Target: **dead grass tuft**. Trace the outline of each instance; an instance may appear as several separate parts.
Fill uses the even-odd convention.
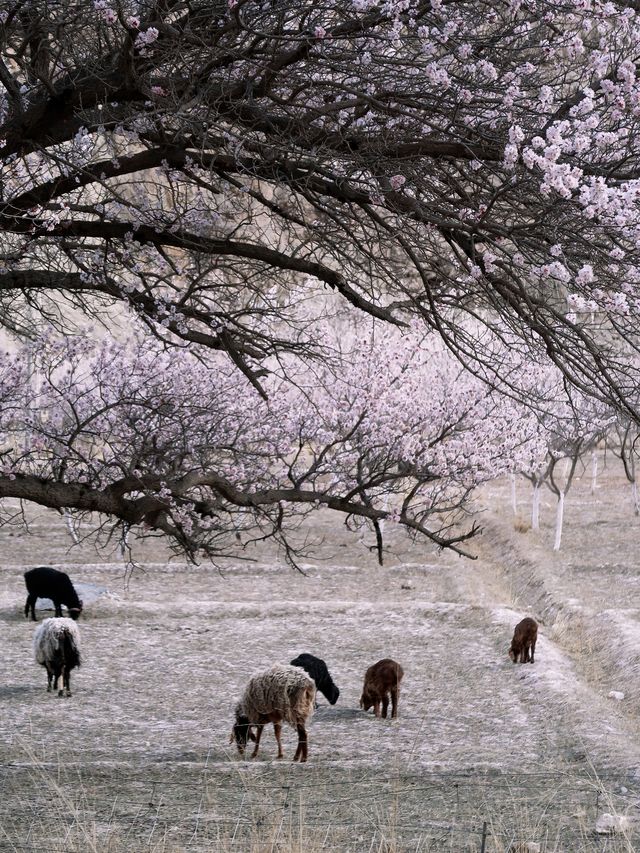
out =
[[[528,532],[531,528],[530,522],[519,516],[514,519],[513,526],[514,530],[518,533],[523,534]]]

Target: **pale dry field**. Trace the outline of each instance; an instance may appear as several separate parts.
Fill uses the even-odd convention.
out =
[[[73,546],[61,518],[55,513],[35,513],[30,535],[1,527],[0,607],[3,653],[0,657],[0,850],[87,851],[472,851],[485,851],[506,851],[514,841],[534,841],[545,851],[634,850],[640,836],[640,571],[636,545],[640,528],[621,478],[610,460],[594,496],[585,477],[568,496],[563,551],[551,553],[553,509],[549,493],[540,534],[515,531],[507,482],[484,492],[483,537],[475,544],[476,562],[437,552],[390,529],[391,554],[381,569],[363,544],[326,516],[318,516],[305,576],[292,570],[267,548],[247,554],[254,562],[226,561],[223,570],[171,561],[157,540],[135,549],[142,568],[126,579],[117,553],[98,553],[88,545]],[[325,658],[342,695],[334,708],[321,699],[311,727],[309,764],[292,765],[296,734],[284,731],[286,762],[276,762],[273,732],[265,731],[258,761],[242,761],[228,742],[234,705],[250,673],[278,661],[286,662],[304,650]],[[66,570],[89,599],[80,622],[84,663],[72,676],[73,698],[63,700],[46,692],[46,672],[31,659],[33,624],[24,620],[24,569],[44,563]],[[357,709],[366,666],[387,655],[406,668],[398,721],[377,720]],[[528,613],[541,621],[535,665],[512,665],[506,654],[514,624]],[[630,827],[625,834],[607,838],[594,833],[595,818],[604,811],[627,815]],[[526,515],[529,487],[519,483],[519,514]],[[626,693],[620,703],[607,695],[612,689]]]

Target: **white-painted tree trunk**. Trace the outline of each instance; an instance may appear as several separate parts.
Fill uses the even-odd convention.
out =
[[[77,534],[73,517],[69,510],[65,509],[64,514],[65,523],[68,531],[72,539],[75,544],[79,544],[79,538]]]
[[[390,496],[387,492],[384,497],[383,502],[383,511],[388,512],[390,500]],[[385,524],[385,519],[379,519],[378,524],[381,535],[384,536]]]
[[[638,492],[637,482],[634,480],[631,485],[634,510],[635,515],[640,515],[640,504]]]
[[[540,496],[540,485],[536,483],[533,488],[532,510],[531,525],[533,530],[539,530],[539,518]]]
[[[597,452],[594,450],[592,453],[591,481],[591,495],[595,494],[597,486],[598,461],[597,456]]]
[[[555,538],[553,548],[554,551],[559,551],[561,543],[563,524],[564,510],[565,492],[560,492],[557,505]]]
[[[517,515],[517,506],[516,483],[516,475],[514,471],[511,476],[511,496],[512,510],[514,515]]]

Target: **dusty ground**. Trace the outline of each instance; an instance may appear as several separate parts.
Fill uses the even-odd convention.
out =
[[[117,555],[99,555],[87,545],[74,548],[59,515],[38,514],[30,536],[0,528],[0,619],[4,652],[0,657],[0,850],[95,851],[304,850],[376,851],[481,850],[484,823],[487,851],[505,851],[514,841],[533,840],[544,850],[633,850],[640,835],[640,622],[638,536],[640,528],[616,469],[608,468],[592,496],[587,481],[577,483],[568,498],[563,551],[551,553],[553,507],[549,496],[540,533],[515,531],[506,482],[484,493],[483,532],[475,563],[411,543],[399,532],[392,536],[388,564],[382,569],[358,542],[320,517],[315,532],[326,536],[302,577],[265,551],[252,553],[257,562],[228,564],[224,571],[170,562],[157,543],[146,544],[138,553],[144,568],[125,581]],[[325,657],[342,696],[333,709],[322,700],[311,727],[309,764],[276,763],[274,736],[266,730],[258,762],[240,761],[228,742],[233,707],[250,673],[277,661],[287,661],[303,650]],[[69,572],[91,599],[80,622],[85,663],[72,677],[73,698],[64,700],[46,693],[46,673],[31,660],[32,625],[24,619],[24,568],[47,563]],[[380,721],[357,710],[365,667],[385,655],[399,659],[406,671],[398,721]],[[542,621],[535,665],[513,666],[506,655],[514,623],[529,613]],[[598,837],[593,831],[596,816],[607,810],[630,816],[626,836]],[[530,490],[520,483],[520,514],[525,518]],[[284,749],[292,757],[296,735],[287,729]],[[620,703],[607,695],[612,689],[626,693]]]

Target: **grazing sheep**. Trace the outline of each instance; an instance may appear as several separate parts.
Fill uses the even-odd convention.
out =
[[[33,644],[35,660],[46,668],[48,677],[48,692],[52,691],[52,680],[54,690],[58,689],[58,679],[62,674],[62,686],[58,693],[61,698],[66,690],[66,696],[71,696],[70,685],[70,671],[76,667],[80,667],[80,640],[78,628],[71,619],[64,617],[46,618],[36,629]]]
[[[251,758],[257,757],[263,727],[265,723],[272,722],[278,746],[278,759],[283,758],[281,738],[282,721],[286,722],[297,729],[298,737],[298,744],[293,760],[305,762],[308,756],[307,735],[305,726],[313,713],[316,689],[313,681],[301,668],[288,665],[276,664],[266,671],[258,673],[251,677],[242,697],[235,710],[235,719],[230,742],[236,741],[239,752],[243,756],[248,738],[256,742]],[[252,726],[256,726],[256,735],[251,730]]]
[[[530,662],[532,665],[534,662],[534,656],[538,626],[536,621],[530,617],[526,617],[515,627],[513,637],[509,651],[509,656],[514,663],[518,661],[522,663]]]
[[[324,660],[307,653],[303,653],[290,662],[292,666],[300,667],[305,670],[310,677],[314,680],[317,690],[324,695],[331,705],[335,705],[340,694],[339,688],[335,684],[332,679]]]
[[[32,621],[36,621],[35,610],[35,605],[37,598],[49,598],[53,601],[57,618],[62,616],[61,604],[67,607],[70,619],[77,619],[82,611],[82,602],[79,598],[68,575],[52,568],[43,566],[34,568],[25,572],[24,576],[28,594],[25,606],[25,617],[31,612]]]
[[[388,693],[391,695],[392,709],[391,717],[396,719],[400,683],[404,674],[402,666],[394,660],[386,658],[379,661],[367,669],[365,674],[363,690],[359,705],[367,712],[373,705],[375,716],[386,718],[389,701]],[[382,703],[382,713],[379,712]]]

